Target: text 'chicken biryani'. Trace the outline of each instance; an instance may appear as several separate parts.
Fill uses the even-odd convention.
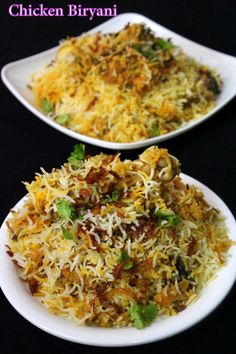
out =
[[[52,313],[75,321],[79,324],[94,325],[108,327],[133,325],[138,328],[144,328],[157,317],[174,315],[183,310],[198,297],[201,290],[226,261],[226,252],[231,245],[224,222],[217,210],[207,204],[201,192],[193,186],[185,185],[181,180],[178,160],[168,154],[168,150],[151,147],[142,153],[136,161],[129,160],[121,161],[119,155],[107,155],[85,156],[84,145],[77,145],[67,162],[60,169],[53,169],[50,174],[43,170],[31,184],[26,183],[28,194],[23,206],[17,211],[12,211],[12,217],[7,223],[9,230],[9,254],[19,267],[20,277],[28,283],[32,295],[39,297],[42,302]]]
[[[217,95],[221,88],[221,81],[218,75],[211,69],[202,65],[186,55],[181,49],[173,44],[170,39],[164,39],[157,36],[148,28],[141,24],[132,24],[127,26],[119,32],[110,34],[87,34],[77,38],[71,38],[62,42],[53,61],[46,67],[33,76],[31,84],[36,100],[36,104],[57,123],[75,131],[89,136],[108,141],[121,143],[137,141],[171,132],[190,120],[203,116],[214,107]]]

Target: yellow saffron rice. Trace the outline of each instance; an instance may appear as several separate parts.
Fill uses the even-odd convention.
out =
[[[105,34],[98,33],[92,34],[85,34],[78,38],[72,38],[62,41],[54,59],[50,64],[33,75],[30,85],[32,88],[37,106],[52,119],[72,130],[92,137],[108,141],[121,143],[133,142],[168,133],[177,129],[192,119],[196,119],[204,115],[214,107],[217,96],[220,92],[222,83],[217,73],[186,55],[182,49],[174,44],[170,39],[164,39],[159,37],[142,24],[132,24],[127,26],[117,33]]]
[[[39,297],[42,303],[52,313],[74,321],[78,324],[117,327],[134,325],[138,328],[144,327],[156,317],[175,315],[197,299],[201,291],[226,261],[227,251],[232,243],[228,237],[224,221],[217,210],[206,202],[201,192],[193,186],[185,185],[181,179],[178,159],[168,154],[167,150],[153,146],[145,150],[137,160],[121,160],[119,154],[113,155],[100,154],[95,156],[84,157],[78,154],[62,166],[49,173],[43,170],[37,174],[33,183],[25,183],[28,193],[23,205],[17,210],[12,211],[12,217],[8,220],[9,236],[8,240],[9,254],[18,267],[20,278],[26,281],[33,295]]]

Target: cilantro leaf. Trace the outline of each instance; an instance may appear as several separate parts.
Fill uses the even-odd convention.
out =
[[[81,214],[79,214],[78,217],[79,220],[82,221],[84,220],[84,216]]]
[[[153,321],[155,320],[157,313],[156,305],[153,303],[149,303],[149,304],[143,307],[143,313],[146,323],[149,324]]]
[[[61,230],[65,239],[70,240],[74,239],[73,238],[72,234],[67,230],[66,231],[65,227],[61,226]]]
[[[76,211],[73,205],[69,201],[65,200],[59,200],[56,204],[57,212],[60,218],[61,217],[62,219],[75,220],[77,216],[77,215]]]
[[[168,40],[164,40],[163,38],[157,38],[154,43],[156,45],[160,48],[164,50],[169,50],[172,46],[173,48],[173,44]]]
[[[151,136],[154,137],[158,135],[158,130],[157,126],[153,126],[151,130]]]
[[[56,117],[55,121],[59,124],[63,125],[67,122],[69,118],[69,114],[65,113],[67,114],[63,114]]]
[[[172,227],[176,228],[176,227],[179,222],[179,217],[171,211],[168,210],[164,212],[162,212],[158,210],[157,209],[154,213],[155,216],[159,218],[160,221],[166,220]]]
[[[73,151],[70,155],[67,161],[73,165],[78,166],[78,162],[82,160],[84,160],[85,156],[85,145],[83,144],[76,144]]]
[[[139,305],[137,305],[138,307],[138,309],[134,308],[135,305],[134,304],[132,308],[131,306],[130,316],[131,314],[131,319],[133,322],[133,326],[137,328],[138,329],[143,329],[146,325],[140,310],[139,309]]]
[[[134,264],[133,265],[133,261],[130,258],[126,251],[122,251],[120,256],[119,260],[122,264],[122,266],[124,270],[128,270],[132,268]]]
[[[168,223],[175,228],[176,228],[177,224],[179,223],[179,219],[177,215],[173,214],[174,215],[169,215],[167,218]]]
[[[144,44],[146,45],[142,45],[132,44],[132,47],[142,55],[146,58],[153,62],[154,63],[158,61],[158,58],[156,50],[153,49],[146,46],[148,45]]]
[[[111,196],[102,200],[105,203],[109,203],[118,201],[120,197],[120,191],[116,189],[115,188],[112,192]]]
[[[51,112],[53,110],[53,106],[51,102],[46,98],[42,101],[42,107],[44,112],[47,113]]]
[[[142,49],[141,54],[152,62],[154,63],[158,61],[158,57],[156,51],[152,49],[148,49],[150,50],[143,50]]]
[[[129,311],[130,317],[133,322],[134,327],[141,329],[145,327],[144,320],[142,314],[142,306],[136,303],[135,303],[130,307]]]
[[[142,305],[135,303],[130,307],[129,311],[131,319],[135,328],[140,329],[144,328],[150,324],[156,317],[157,311],[156,306],[154,303],[150,303],[147,305]]]
[[[133,266],[133,262],[130,260],[129,260],[123,264],[123,268],[124,270],[128,270],[132,268]]]
[[[129,259],[129,256],[126,251],[122,251],[119,259],[120,262],[123,262]]]

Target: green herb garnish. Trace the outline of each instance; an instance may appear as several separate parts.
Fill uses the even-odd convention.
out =
[[[72,234],[67,230],[66,231],[65,227],[61,226],[61,230],[65,239],[70,240],[74,239],[73,238]]]
[[[155,216],[158,217],[160,221],[166,220],[172,227],[176,228],[176,227],[179,222],[179,217],[171,211],[162,212],[158,210],[157,209],[154,213]]]
[[[78,166],[78,163],[83,160],[84,160],[85,156],[85,145],[83,144],[76,144],[73,151],[69,157],[68,160],[68,162],[75,166]]]
[[[167,218],[168,223],[173,227],[176,228],[177,224],[179,223],[179,219],[177,215],[173,214],[174,215],[169,215]]]
[[[157,51],[151,48],[147,47],[147,45],[140,45],[132,44],[132,47],[146,58],[153,62],[154,63],[158,61]]]
[[[81,214],[79,214],[78,217],[79,220],[82,221],[84,220],[84,216]]]
[[[114,189],[110,197],[106,198],[102,200],[104,203],[108,203],[117,202],[119,200],[120,196],[120,191],[116,189]]]
[[[154,137],[158,135],[158,130],[157,126],[153,126],[151,130],[151,136]]]
[[[122,264],[124,270],[128,270],[132,268],[134,264],[133,265],[133,261],[130,258],[126,251],[122,251],[120,256],[119,260]]]
[[[165,40],[162,38],[157,38],[154,42],[155,46],[156,45],[163,50],[169,50],[172,46],[173,48],[173,44],[170,41],[166,40]]]
[[[75,209],[73,205],[69,201],[65,200],[59,200],[56,204],[57,212],[60,218],[70,220],[75,220],[77,216],[76,210]]]
[[[152,322],[153,322],[156,317],[157,311],[156,306],[153,302],[145,306],[135,303],[130,307],[129,311],[131,319],[133,322],[134,327],[138,328],[136,329],[141,329],[146,327]]]
[[[130,260],[129,260],[123,264],[123,268],[124,270],[128,270],[132,268],[133,266],[133,262]]]
[[[123,262],[129,259],[129,255],[126,253],[128,252],[122,251],[119,259],[120,262]]]
[[[42,103],[42,107],[44,112],[47,113],[51,112],[53,110],[53,106],[51,102],[47,99],[45,98]]]
[[[69,114],[65,113],[67,114],[63,114],[56,117],[55,121],[59,124],[63,125],[67,122],[69,118]]]

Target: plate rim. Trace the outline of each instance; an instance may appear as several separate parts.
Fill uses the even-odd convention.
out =
[[[23,97],[19,91],[8,77],[8,71],[20,65],[44,56],[49,55],[55,52],[58,46],[57,46],[41,52],[9,63],[4,66],[1,71],[1,77],[4,84],[23,106],[24,106],[35,116],[53,128],[62,133],[75,139],[89,144],[108,149],[117,150],[127,150],[139,148],[169,140],[190,130],[207,120],[232,100],[236,95],[236,84],[234,89],[220,104],[216,104],[216,106],[206,114],[201,117],[191,120],[179,128],[166,134],[129,143],[121,143],[111,142],[95,138],[82,134],[58,124],[40,111],[39,109]],[[86,32],[86,33],[95,32],[120,20],[124,20],[126,17],[133,16],[138,17],[140,21],[148,22],[155,26],[159,26],[165,31],[172,33],[175,36],[186,41],[197,48],[207,50],[207,51],[223,58],[227,58],[235,64],[235,70],[236,68],[236,57],[210,48],[196,42],[175,32],[153,20],[141,14],[133,12],[125,12],[102,23]]]
[[[141,335],[132,339],[132,335],[126,337],[128,338],[125,343],[121,343],[119,336],[114,339],[114,332],[118,329],[114,328],[106,329],[106,335],[111,334],[111,339],[106,343],[100,341],[98,335],[100,331],[100,328],[95,328],[93,340],[89,339],[87,334],[87,338],[82,337],[83,333],[77,338],[58,331],[54,329],[38,323],[36,319],[32,317],[32,313],[25,313],[24,309],[20,308],[17,301],[9,290],[7,284],[4,283],[4,274],[0,271],[0,286],[4,295],[16,311],[24,318],[32,324],[44,331],[55,336],[71,342],[93,346],[104,347],[125,347],[141,345],[162,340],[171,337],[187,330],[192,327],[205,318],[219,306],[220,304],[228,294],[233,286],[236,279],[236,267],[234,267],[232,271],[232,264],[236,266],[236,260],[232,254],[229,259],[231,267],[227,269],[227,263],[217,274],[224,271],[228,274],[231,268],[230,276],[225,281],[224,290],[220,289],[210,306],[205,307],[206,309],[204,313],[199,312],[195,318],[187,316],[188,321],[184,323],[179,327],[169,333],[165,333],[161,337],[156,336],[156,331],[150,335],[153,326],[151,325],[146,329],[149,329],[147,337],[145,337],[145,329],[141,331],[134,328],[122,328],[118,330],[131,332],[131,334],[138,333]],[[221,204],[223,215],[227,214],[226,219],[228,223],[233,225],[229,230],[229,235],[236,231],[236,221],[231,211],[220,197],[208,187],[196,179],[181,172],[180,176],[186,184],[194,185],[202,191],[207,200],[212,199],[214,200],[216,204]],[[0,228],[0,236],[6,231],[6,221],[10,215],[10,211]],[[5,251],[5,246],[4,235],[0,242],[0,254]],[[177,315],[166,319],[181,317],[182,316],[184,320],[188,313],[183,311]],[[15,209],[28,196],[26,195],[18,201],[14,207]],[[94,327],[81,326],[83,327],[78,327],[78,333],[81,328],[89,331]],[[41,303],[42,310],[41,314],[46,311],[48,314],[48,310],[44,308]],[[198,300],[187,308],[185,311],[198,302],[201,298],[201,295]],[[61,321],[61,319],[58,315],[53,321]],[[205,289],[209,289],[209,287],[214,281],[208,284]],[[158,327],[158,321],[157,319],[154,329]],[[236,255],[236,249],[233,250],[234,254]],[[0,256],[0,264],[3,263]],[[31,299],[35,299],[28,293]],[[9,257],[9,265],[11,261]],[[63,319],[63,321],[69,321],[67,320]],[[231,247],[236,247],[235,245]]]

